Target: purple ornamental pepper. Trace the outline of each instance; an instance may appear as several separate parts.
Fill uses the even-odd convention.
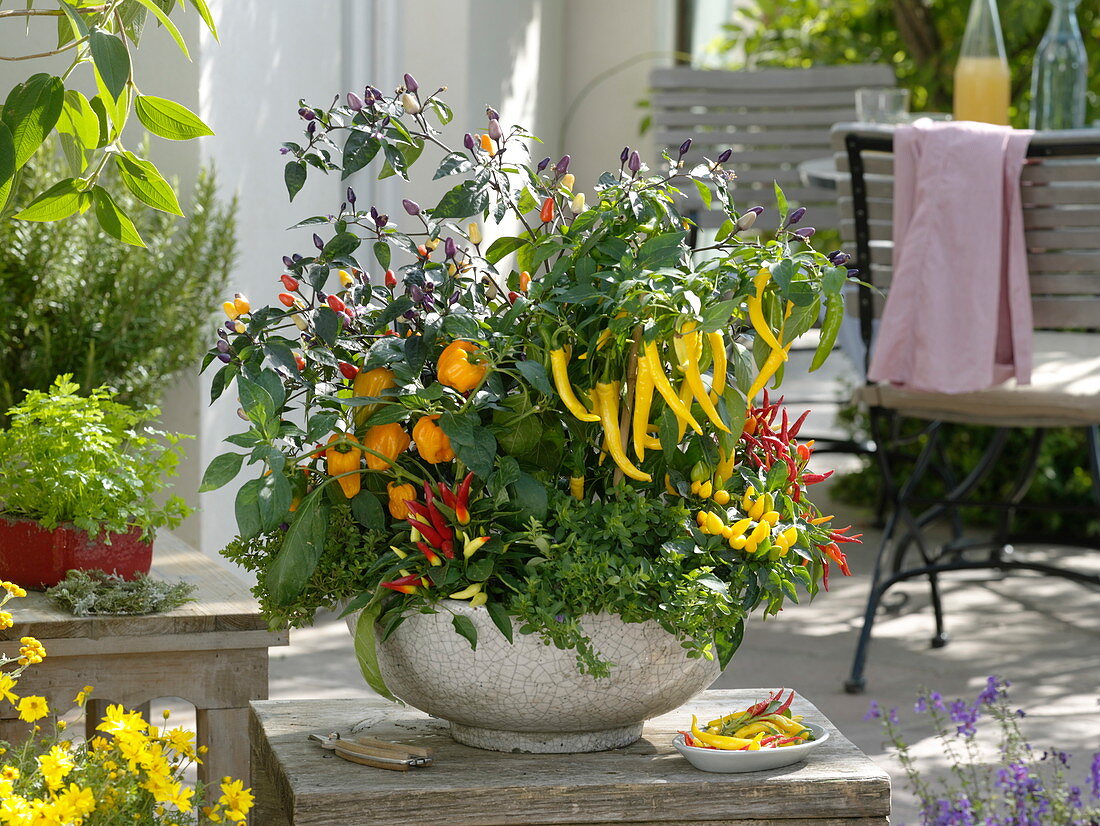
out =
[[[313,242],[315,246],[318,250],[324,250],[324,242],[318,234],[314,232],[313,237]]]
[[[418,84],[414,77],[410,73],[405,73],[403,77],[404,84],[408,92],[414,93],[419,89]]]
[[[813,226],[808,226],[794,231],[794,235],[806,240],[811,239],[816,232],[816,230]]]
[[[284,264],[287,268],[293,268],[295,262],[291,257],[283,255],[282,260]]]
[[[499,142],[502,137],[502,131],[498,120],[494,119],[489,121],[488,132],[489,137],[495,142]]]
[[[420,206],[415,202],[409,199],[402,199],[402,205],[409,216],[418,216],[420,212]]]
[[[624,147],[620,154],[620,160],[621,164],[625,164],[629,156],[630,152],[630,147]]]
[[[630,154],[626,165],[631,172],[636,173],[640,170],[641,162],[640,154],[637,150],[633,150]]]
[[[353,92],[347,92],[347,100],[348,108],[358,113],[363,108],[364,104],[363,99]]]
[[[346,191],[346,195],[347,201],[352,205],[353,209],[357,199],[356,194],[352,188],[348,187]]]
[[[229,349],[229,345],[227,341],[223,339],[219,338],[216,344],[219,353],[228,353]]]
[[[463,142],[464,145],[467,150],[472,150],[475,145],[475,139],[471,133],[468,132],[464,134]]]
[[[232,360],[232,356],[225,352],[220,352],[217,354],[217,358],[224,363],[229,364]]]
[[[487,118],[491,121],[495,121],[499,120],[499,113],[492,107],[487,107],[486,112]]]
[[[732,154],[732,149],[728,148],[719,155],[717,159],[717,163],[720,164],[727,162],[731,158]]]
[[[561,157],[561,159],[554,165],[554,170],[557,174],[562,175],[568,171],[571,159],[570,155],[566,154]]]
[[[686,154],[689,150],[692,143],[692,139],[688,138],[683,142],[679,148],[678,156],[681,157]]]
[[[445,257],[448,259],[454,259],[457,253],[457,245],[453,237],[449,237],[445,240],[444,245]]]
[[[310,109],[306,107],[301,107],[298,111],[298,113],[304,120],[309,121],[313,121],[316,116],[314,112]]]
[[[537,165],[537,171],[542,172],[546,169],[552,159],[548,156],[542,159]]]
[[[374,221],[379,228],[384,227],[388,224],[388,214],[380,214],[374,217]]]
[[[798,207],[790,213],[786,225],[791,226],[799,222],[803,218],[806,213],[806,207]]]

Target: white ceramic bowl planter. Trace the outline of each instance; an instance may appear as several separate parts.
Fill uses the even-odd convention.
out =
[[[575,652],[544,644],[539,636],[515,633],[512,645],[500,633],[483,607],[471,608],[467,602],[446,600],[442,609],[434,614],[411,614],[377,650],[379,668],[388,688],[406,703],[449,722],[453,738],[463,744],[491,750],[544,753],[590,752],[625,746],[640,738],[644,720],[672,711],[709,686],[721,671],[716,660],[690,659],[676,638],[654,622],[626,623],[613,614],[585,615],[580,622],[601,655],[614,664],[609,678],[596,679],[578,672]],[[470,618],[479,632],[476,651],[453,630],[451,612]]]

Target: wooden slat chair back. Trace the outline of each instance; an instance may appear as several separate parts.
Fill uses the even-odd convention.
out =
[[[864,621],[846,688],[852,693],[863,690],[863,674],[876,613],[889,587],[917,577],[928,579],[936,628],[932,647],[945,645],[946,635],[937,577],[948,571],[990,569],[1045,574],[1100,587],[1100,575],[1065,567],[1047,556],[1023,558],[1013,553],[1012,516],[1024,507],[1047,427],[1084,427],[1095,505],[1067,509],[1087,512],[1086,520],[1100,513],[1100,129],[1035,134],[1031,141],[1020,181],[1033,313],[1033,365],[1031,385],[1019,386],[1012,380],[988,389],[958,394],[918,392],[884,384],[869,384],[856,390],[856,398],[869,406],[871,427],[890,511],[874,568]],[[832,131],[837,167],[850,173],[838,188],[842,236],[863,280],[888,293],[891,284],[893,181],[892,131],[887,127],[839,123]],[[939,439],[943,422],[984,425],[996,428],[983,455],[970,467],[954,468]],[[899,479],[895,466],[898,446],[913,439],[898,439],[897,416],[924,419],[923,444],[911,470]],[[871,289],[860,287],[856,308],[865,349],[873,348],[873,332],[885,301]],[[969,504],[999,515],[998,524],[988,542],[966,536],[959,509]],[[975,494],[993,467],[1007,464],[1018,472],[1014,485],[994,501],[975,501]],[[918,495],[920,479],[933,472],[946,483],[948,492],[931,504]],[[1006,455],[1007,434],[1014,428],[1027,428],[1031,444],[1022,455]],[[949,518],[953,537],[936,549],[925,533],[927,525]],[[984,215],[973,215],[974,232],[983,231]],[[914,545],[920,558],[908,558]]]
[[[819,228],[836,228],[838,219],[834,191],[802,184],[797,167],[801,162],[830,155],[829,129],[834,123],[855,117],[855,89],[863,87],[893,87],[896,81],[891,67],[884,64],[731,71],[678,68],[655,70],[651,76],[651,107],[657,145],[670,148],[673,158],[685,138],[693,138],[692,148],[686,159],[689,164],[700,162],[704,156],[713,159],[728,147],[734,153],[726,168],[738,174],[733,189],[740,209],[758,204],[770,210],[774,205],[773,180],[779,183],[791,204],[808,207],[807,222]],[[707,212],[693,191],[687,209],[696,214],[699,227],[714,228],[725,218],[718,212]]]
[[[1100,129],[1037,133],[1030,143],[1027,162],[1020,177],[1033,309],[1035,365],[1031,387],[1006,386],[970,394],[943,396],[882,387],[860,390],[863,400],[931,419],[1017,426],[1089,425],[1100,422],[1100,322]],[[863,341],[870,341],[892,279],[893,154],[890,128],[848,123],[832,128],[834,156],[839,169],[851,173],[838,184],[841,235],[846,249],[853,250],[862,277],[882,293],[861,288],[857,305],[849,310],[859,314]],[[993,399],[1010,401],[1008,405],[988,406]],[[975,216],[975,232],[981,229],[982,216]],[[852,161],[860,165],[853,175]],[[853,182],[863,191],[854,193]]]

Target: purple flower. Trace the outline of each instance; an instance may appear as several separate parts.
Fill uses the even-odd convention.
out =
[[[688,152],[690,148],[692,143],[692,139],[688,137],[680,146],[678,152],[678,157],[682,157],[684,155]]]
[[[289,154],[291,151],[288,147],[283,147],[279,149],[280,154],[283,155]]]
[[[353,92],[347,92],[347,100],[348,108],[356,112],[360,111],[364,105],[363,99]]]
[[[790,213],[785,226],[791,226],[799,222],[803,218],[807,211],[805,207],[798,207]]]
[[[996,676],[988,676],[985,687],[979,694],[977,698],[978,703],[985,705],[994,705],[1010,684],[1006,681],[1003,685]]]
[[[1092,796],[1100,801],[1100,752],[1094,755],[1091,765],[1089,782],[1090,782]]]
[[[957,725],[957,734],[967,737],[973,737],[976,733],[975,724],[980,714],[978,705],[971,706],[962,700],[956,700],[951,703],[949,712],[951,720]]]
[[[418,286],[414,284],[409,286],[409,295],[413,302],[418,303],[423,302],[426,297],[425,292]]]
[[[405,73],[403,78],[404,80],[404,84],[408,92],[415,93],[418,89],[418,84],[414,77],[410,73]]]
[[[640,170],[641,164],[641,160],[639,152],[637,150],[633,150],[628,158],[627,165],[631,172],[636,173]]]
[[[872,700],[866,713],[863,718],[865,720],[881,719],[883,715],[880,707],[877,701]]]

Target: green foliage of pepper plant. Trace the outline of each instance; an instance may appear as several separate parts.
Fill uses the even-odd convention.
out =
[[[170,611],[192,600],[191,595],[197,586],[183,581],[170,582],[154,579],[139,573],[135,579],[127,580],[117,574],[94,570],[69,570],[64,580],[46,590],[46,595],[53,604],[77,616],[98,615],[140,615]]]
[[[159,527],[174,527],[190,512],[181,498],[173,496],[160,505],[154,499],[173,475],[183,452],[177,443],[185,437],[148,428],[146,424],[160,414],[156,408],[132,409],[115,401],[109,388],[97,388],[87,396],[79,396],[79,389],[68,374],[59,376],[48,392],[31,391],[19,405],[10,410],[11,427],[0,432],[0,517],[33,519],[49,530],[62,523],[70,523],[93,536],[139,529],[150,539]]]
[[[89,211],[103,232],[115,240],[140,247],[145,245],[139,226],[134,223],[135,210],[119,204],[119,192],[128,191],[132,207],[183,216],[174,188],[148,159],[140,157],[123,146],[122,133],[132,113],[149,133],[175,142],[213,134],[203,121],[179,103],[139,91],[131,58],[148,24],[167,33],[189,60],[187,45],[170,15],[190,4],[216,39],[217,31],[206,0],[57,0],[48,4],[27,0],[24,8],[4,11],[0,17],[30,32],[44,25],[56,32],[56,49],[4,58],[12,62],[64,55],[72,61],[59,77],[42,71],[17,84],[8,94],[0,111],[0,218],[52,223]],[[12,187],[49,135],[57,133],[68,168],[29,192]],[[82,70],[98,92],[89,99],[73,85],[73,73]],[[114,186],[106,186],[108,168],[118,174]]]
[[[157,403],[169,378],[192,365],[202,350],[202,331],[224,287],[236,255],[234,202],[219,204],[213,170],[202,171],[191,196],[190,217],[182,220],[160,212],[135,213],[135,220],[146,240],[146,250],[119,245],[102,233],[96,220],[88,214],[72,216],[61,233],[54,224],[0,221],[0,290],[8,299],[0,320],[0,412],[15,404],[25,390],[47,390],[57,375],[71,372],[85,394],[101,384],[116,388],[120,402],[137,406]],[[57,174],[62,163],[55,152],[42,151],[22,172],[17,191],[29,193]],[[131,196],[123,191],[117,201],[127,209],[135,204]]]
[[[860,63],[888,63],[894,67],[899,85],[912,89],[911,110],[951,112],[954,71],[971,0],[754,0],[738,11],[709,49],[731,57],[731,68],[798,67]],[[1050,4],[1042,0],[1000,0],[999,7],[1008,61],[1012,74],[1012,123],[1019,127],[1028,125],[1032,60],[1049,20]],[[1082,2],[1077,12],[1089,58],[1089,120],[1100,116],[1100,5]]]

